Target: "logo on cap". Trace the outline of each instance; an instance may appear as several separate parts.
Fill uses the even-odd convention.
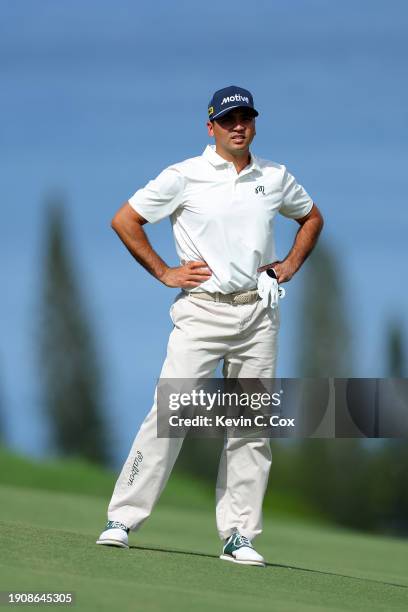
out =
[[[211,121],[224,115],[234,108],[243,107],[252,109],[254,116],[258,116],[258,112],[254,107],[252,94],[248,90],[235,86],[229,86],[215,92],[210,101],[208,107],[208,114]]]
[[[249,104],[249,98],[246,96],[242,96],[239,94],[235,94],[234,96],[224,97],[221,103],[221,105],[232,102],[237,101],[237,102],[241,101],[247,103],[245,104]]]

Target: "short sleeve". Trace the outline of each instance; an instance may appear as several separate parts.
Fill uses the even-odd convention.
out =
[[[299,219],[307,215],[311,210],[313,206],[313,201],[302,185],[298,184],[293,176],[285,168],[282,183],[282,203],[279,212],[284,216],[295,219]]]
[[[138,190],[128,201],[132,208],[142,216],[150,223],[155,223],[172,214],[181,203],[184,190],[184,177],[177,168],[169,167],[164,170],[154,179],[149,181],[145,187]]]

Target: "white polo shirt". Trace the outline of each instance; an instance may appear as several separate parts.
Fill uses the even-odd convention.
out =
[[[276,261],[273,221],[277,213],[294,219],[301,218],[310,212],[313,202],[310,196],[288,171],[284,165],[261,159],[251,153],[251,163],[238,174],[233,164],[217,154],[214,145],[208,145],[202,155],[169,166],[129,199],[130,206],[150,223],[155,223],[169,216],[171,221],[177,253],[181,263],[192,260],[204,260],[213,272],[211,278],[200,285],[188,290],[228,293],[256,288],[257,283],[257,267]]]

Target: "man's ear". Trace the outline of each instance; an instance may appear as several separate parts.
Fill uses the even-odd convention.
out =
[[[214,136],[213,123],[211,121],[207,121],[207,123],[208,135],[212,137]]]

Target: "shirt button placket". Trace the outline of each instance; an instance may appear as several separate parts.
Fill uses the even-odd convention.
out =
[[[230,163],[229,167],[230,175],[232,183],[232,190],[233,196],[235,196],[236,188],[236,186],[237,174],[234,166],[233,163]]]
[[[239,176],[236,171],[234,167],[233,169],[233,178],[234,194],[236,194],[237,190],[238,183],[239,179]]]

